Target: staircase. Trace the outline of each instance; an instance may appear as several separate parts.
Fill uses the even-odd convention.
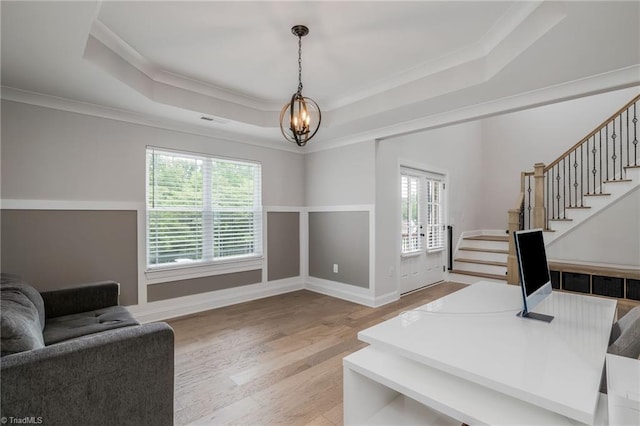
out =
[[[545,245],[549,247],[556,241],[574,230],[581,224],[612,205],[640,186],[640,150],[639,141],[640,133],[638,103],[640,99],[639,94],[549,165],[538,163],[534,165],[534,171],[521,173],[521,190],[515,207],[509,211],[509,235],[520,229],[540,228],[544,230]],[[510,241],[507,262],[507,281],[512,284],[518,284],[517,262],[515,254],[515,245]]]
[[[579,225],[614,203],[635,189],[640,185],[640,166],[629,166],[623,168],[623,175],[616,180],[603,181],[602,186],[602,193],[587,194],[583,194],[584,200],[581,206],[566,207],[566,214],[561,218],[549,219],[549,224],[544,233],[545,243],[548,247],[553,242]]]
[[[449,272],[449,281],[471,284],[479,280],[495,282],[506,283],[508,247],[509,241],[504,231],[476,231],[463,235],[455,254],[454,261],[454,269]]]
[[[637,105],[640,99],[638,95],[549,165],[536,163],[533,172],[522,172],[521,177],[521,190],[514,208],[508,211],[508,234],[503,231],[471,231],[463,234],[454,255],[454,269],[449,272],[449,281],[472,283],[482,280],[518,284],[517,262],[513,240],[508,237],[520,229],[540,228],[544,230],[545,246],[549,246],[577,228],[581,224],[640,187],[640,109]]]

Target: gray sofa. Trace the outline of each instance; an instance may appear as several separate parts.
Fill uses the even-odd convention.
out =
[[[1,348],[0,369],[0,416],[7,419],[7,423],[26,423],[50,425],[173,425],[174,357],[174,332],[166,323],[139,324],[125,308],[118,305],[119,284],[112,282],[102,282],[61,290],[40,293],[16,277],[3,274],[0,283]]]

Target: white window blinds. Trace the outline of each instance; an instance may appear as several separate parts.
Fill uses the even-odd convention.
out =
[[[405,174],[401,174],[401,195],[402,227],[402,253],[405,254],[419,251],[422,249],[421,226],[420,195],[420,181],[418,177]]]
[[[148,147],[147,152],[147,267],[196,265],[230,259],[261,256],[262,246],[261,165],[255,163],[216,158],[204,155],[164,150]]]
[[[443,184],[441,181],[428,178],[426,180],[426,202],[427,224],[427,250],[433,250],[442,249],[444,246],[444,228],[442,214],[442,198]]]

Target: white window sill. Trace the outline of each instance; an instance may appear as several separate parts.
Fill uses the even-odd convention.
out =
[[[424,254],[424,250],[417,250],[419,251],[414,251],[405,253],[401,253],[401,257],[404,258],[409,258],[419,256],[423,254]]]
[[[441,252],[445,250],[445,247],[439,247],[437,248],[427,249],[427,253],[434,253]]]
[[[258,269],[262,269],[264,262],[264,257],[256,257],[237,259],[205,264],[200,263],[195,265],[187,263],[183,264],[160,267],[152,269],[145,270],[146,284],[149,285],[167,282],[182,280],[218,275],[248,271]]]

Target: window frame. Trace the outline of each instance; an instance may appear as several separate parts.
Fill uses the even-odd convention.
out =
[[[401,166],[400,171],[400,250],[400,257],[407,257],[418,256],[424,253],[436,253],[446,250],[445,231],[446,226],[444,222],[446,205],[445,194],[446,182],[446,175],[405,166]],[[405,196],[405,192],[410,192],[410,180],[415,181],[417,188],[417,217],[415,234],[410,232],[411,224],[405,225],[405,211],[409,209],[407,203],[411,204],[410,199],[410,193]],[[417,243],[411,250],[405,250],[405,240],[412,237],[417,238]],[[405,189],[405,179],[409,180],[406,185],[408,189]],[[438,197],[434,197],[435,191]],[[407,212],[407,217],[411,216]]]
[[[401,173],[401,224],[401,256],[406,257],[415,256],[424,252],[423,236],[421,236],[422,223],[420,222],[422,212],[421,193],[421,180],[420,176],[412,174],[404,170]],[[403,213],[405,206],[404,188],[403,179],[408,179],[407,188],[408,193],[406,199],[409,200],[407,204],[407,231],[406,237],[410,242],[412,238],[416,238],[416,244],[407,244],[411,248],[405,251],[405,234]],[[411,200],[412,179],[416,182],[417,186],[416,191],[416,199],[414,204]],[[410,225],[410,217],[415,207],[417,220],[415,225]],[[415,226],[415,233],[411,232],[411,228]],[[409,210],[411,207],[411,213]],[[415,204],[415,206],[410,205]]]
[[[428,215],[425,237],[426,241],[425,248],[428,253],[431,253],[445,250],[443,212],[443,204],[442,199],[445,186],[443,180],[426,176],[426,188],[427,194],[425,202],[427,212],[432,212],[434,208],[438,211],[434,214]],[[438,201],[432,200],[436,197],[430,197],[429,194],[435,193],[432,187],[437,183],[438,191]],[[432,224],[430,219],[435,217],[437,220]],[[438,245],[433,244],[434,241],[439,241]],[[438,234],[436,237],[433,236],[434,232]]]
[[[262,163],[255,161],[232,158],[148,145],[145,149],[145,191],[144,242],[145,246],[144,269],[148,284],[190,278],[259,269],[263,267],[264,255],[264,207],[262,201]],[[257,166],[258,170],[257,179],[259,186],[253,195],[253,215],[257,220],[253,227],[253,236],[254,252],[249,254],[219,257],[213,257],[213,247],[207,252],[212,254],[211,258],[204,258],[205,254],[204,248],[200,259],[187,262],[156,264],[151,264],[150,241],[151,232],[150,221],[150,213],[161,210],[150,209],[150,199],[149,192],[151,188],[149,171],[150,165],[149,161],[153,158],[154,152],[183,158],[190,157],[213,163],[217,161],[227,163],[234,163]],[[208,168],[203,166],[202,181],[202,207],[198,210],[205,216],[217,210],[211,203],[208,208],[203,204],[210,201],[214,183],[209,174],[203,170]],[[203,218],[202,240],[212,242],[216,231],[212,222]],[[237,210],[246,210],[245,207]]]

